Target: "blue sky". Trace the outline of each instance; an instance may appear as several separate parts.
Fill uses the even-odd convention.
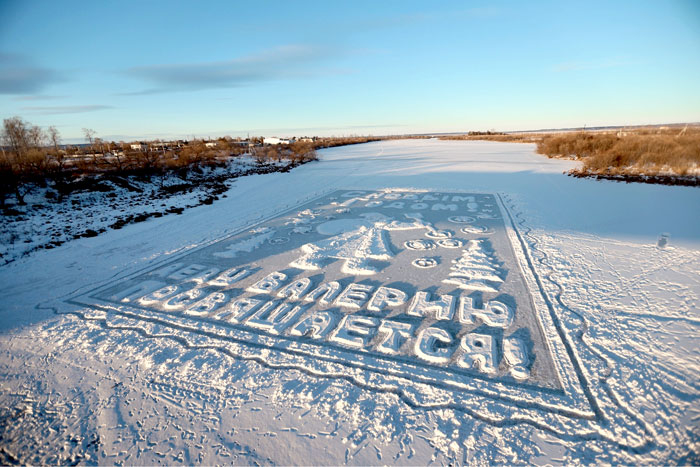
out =
[[[93,128],[101,138],[117,140],[233,135],[330,135],[447,132],[494,129],[507,130],[700,121],[700,1],[573,2],[477,2],[343,1],[291,2],[62,1],[0,0],[0,118],[17,115],[39,126],[56,125],[66,141],[82,140],[82,128]]]

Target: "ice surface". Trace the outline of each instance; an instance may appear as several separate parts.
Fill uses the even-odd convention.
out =
[[[571,178],[561,174],[575,164],[536,156],[531,145],[413,140],[376,143],[320,151],[321,160],[284,174],[258,175],[236,180],[225,199],[172,216],[155,218],[95,237],[76,240],[0,268],[1,375],[0,409],[3,463],[170,464],[305,464],[552,463],[697,464],[699,460],[700,247],[699,192],[696,188],[625,184]],[[521,274],[534,310],[544,310],[552,320],[518,324],[525,314],[516,293],[513,329],[481,326],[460,336],[455,318],[461,303],[454,302],[453,320],[391,319],[392,311],[411,306],[416,291],[425,290],[433,302],[445,293],[472,295],[480,308],[495,292],[469,291],[442,282],[471,239],[487,239],[488,264],[503,283],[483,281],[500,292]],[[303,246],[345,233],[349,228],[293,230],[334,220],[360,218],[371,239],[358,250],[378,256],[366,264],[353,265],[349,250],[323,256],[319,269],[298,269],[262,252],[288,251],[290,263]],[[247,294],[219,320],[202,318],[217,305],[218,289],[243,288],[268,274],[276,261],[282,274],[308,277],[315,288],[304,294],[304,282],[278,296],[289,280],[257,303]],[[190,290],[203,286],[210,301],[189,303],[152,321],[127,312],[141,296],[155,292],[163,282]],[[434,227],[466,241],[461,248],[443,248],[421,228],[401,230],[378,229],[376,220],[354,215],[353,210],[381,213],[401,223],[434,222],[428,217],[406,218],[425,204],[443,204],[438,212],[447,224]],[[204,251],[240,235],[265,234],[248,230],[292,213],[266,242],[188,270],[189,262],[166,268],[191,252]],[[506,239],[494,227],[500,206],[468,206],[474,201],[421,198],[449,193],[496,194],[514,227]],[[65,300],[111,284],[112,308],[65,304]],[[408,342],[423,332],[424,339],[415,340],[426,364],[405,377],[410,361],[388,364],[386,358],[417,346]],[[367,308],[379,286],[407,292],[406,304],[400,305]],[[445,363],[440,340],[447,335],[471,358]],[[547,388],[548,376],[536,370],[548,354],[566,392]],[[399,199],[371,198],[383,204],[365,209],[360,196],[395,187]],[[357,290],[342,301],[362,304],[358,309],[333,305],[350,283],[375,287],[371,292]],[[327,360],[302,354],[312,348],[354,355],[354,359]],[[412,289],[406,278],[433,275],[432,284]],[[432,241],[433,250],[405,249],[406,240]],[[161,273],[144,282],[118,285],[160,267]],[[429,269],[413,265],[420,258],[434,258],[437,264]],[[453,376],[443,373],[442,385],[427,377],[454,367]],[[312,305],[298,317],[288,303]],[[565,395],[574,395],[581,407],[565,408]],[[345,262],[371,274],[343,273]],[[348,199],[330,194],[342,188],[357,192]],[[662,248],[656,245],[661,231],[672,240]],[[315,300],[288,301],[297,292]],[[238,316],[229,329],[216,323]],[[215,266],[221,270],[210,278],[201,276]],[[315,213],[332,205],[332,214]],[[399,198],[413,190],[415,199]],[[246,339],[241,335],[252,317]]]

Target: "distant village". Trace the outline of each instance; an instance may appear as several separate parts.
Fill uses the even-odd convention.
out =
[[[305,137],[293,138],[267,137],[233,138],[229,136],[213,139],[173,140],[167,141],[161,140],[126,142],[111,142],[96,138],[86,137],[87,143],[74,145],[66,144],[60,146],[68,157],[79,158],[97,153],[105,157],[116,156],[122,156],[129,152],[161,152],[171,151],[178,152],[183,149],[195,145],[199,145],[211,150],[219,150],[242,149],[246,152],[256,148],[262,148],[268,146],[291,145],[298,143],[314,143],[322,139],[318,137]]]
[[[4,205],[5,199],[13,193],[19,204],[24,204],[23,196],[34,186],[45,185],[48,179],[60,184],[88,175],[119,174],[162,174],[174,171],[199,171],[204,167],[225,166],[235,159],[244,156],[253,160],[261,170],[287,170],[298,165],[317,159],[316,149],[377,141],[377,137],[299,137],[295,138],[263,137],[234,138],[227,136],[215,139],[165,140],[120,142],[108,141],[96,136],[95,130],[83,128],[85,144],[62,144],[59,131],[53,125],[45,129],[24,120],[20,116],[4,119],[0,134],[0,206]]]
[[[278,159],[287,156],[313,153],[317,145],[323,145],[324,138],[314,137],[284,138],[270,137],[233,138],[229,136],[213,139],[173,140],[166,141],[162,140],[123,142],[106,141],[94,136],[88,131],[86,135],[86,143],[57,145],[52,152],[62,159],[62,163],[72,165],[90,162],[94,163],[97,158],[107,163],[124,158],[139,158],[147,160],[152,158],[169,156],[177,160],[182,155],[196,155],[195,159],[203,158],[207,159],[218,158],[248,154],[259,159]]]
[[[318,140],[318,137],[285,138],[271,137],[247,138],[243,139],[239,138],[235,139],[230,137],[223,137],[215,140],[194,140],[204,142],[205,147],[210,148],[216,148],[235,147],[248,148],[259,147],[269,145],[287,145],[299,142],[306,143],[312,143]],[[186,147],[191,141],[183,140],[166,141],[156,140],[155,141],[145,142],[140,141],[138,142],[129,143],[130,150],[138,151],[154,151],[173,150]]]

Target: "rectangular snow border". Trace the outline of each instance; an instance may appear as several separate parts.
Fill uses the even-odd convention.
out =
[[[340,190],[306,202],[263,222],[68,300],[70,304],[100,309],[110,315],[164,326],[177,336],[214,346],[231,355],[282,368],[295,368],[315,375],[348,379],[365,388],[394,392],[417,405],[457,407],[493,420],[524,419],[539,423],[544,412],[558,418],[592,420],[596,417],[582,388],[573,353],[562,340],[567,338],[539,285],[512,216],[498,196],[488,193],[444,192],[388,189],[372,191]]]

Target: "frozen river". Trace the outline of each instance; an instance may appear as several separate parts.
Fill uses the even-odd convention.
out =
[[[534,145],[426,140],[399,140],[320,150],[320,160],[284,173],[240,177],[224,198],[214,203],[42,251],[0,268],[0,434],[1,463],[170,464],[294,464],[563,463],[583,462],[692,464],[700,462],[700,299],[700,189],[616,183],[566,177],[575,162],[548,159],[534,153]],[[670,241],[659,247],[661,234]]]

